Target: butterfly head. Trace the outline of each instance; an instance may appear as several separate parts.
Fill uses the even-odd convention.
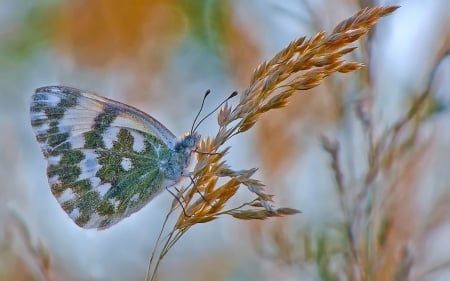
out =
[[[189,162],[190,164],[192,154],[196,149],[201,137],[196,131],[192,133],[186,133],[181,140],[177,142],[173,151],[173,157],[174,161],[180,168],[181,175],[187,175],[191,173],[188,170]],[[179,177],[179,175],[176,171],[173,176]]]
[[[178,149],[188,151],[190,152],[194,150],[197,146],[201,138],[201,136],[199,133],[195,132],[189,132],[191,133],[186,133],[178,144]]]

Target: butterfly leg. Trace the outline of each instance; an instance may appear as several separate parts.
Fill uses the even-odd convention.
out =
[[[192,184],[196,190],[197,192],[204,201],[208,203],[208,205],[212,206],[212,205],[204,196],[197,187],[197,186],[192,177],[193,176],[189,176],[189,180],[190,179]]]
[[[185,208],[182,203],[179,197],[169,189],[169,186],[166,186],[165,189],[177,200],[181,207],[185,216],[188,217],[192,217],[192,215],[188,215],[186,212]]]

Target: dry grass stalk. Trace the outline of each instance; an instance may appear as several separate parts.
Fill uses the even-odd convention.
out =
[[[325,280],[333,280],[334,275],[345,276],[345,280],[423,280],[426,274],[449,268],[450,262],[445,262],[425,273],[414,273],[420,277],[415,279],[411,277],[415,265],[419,264],[420,254],[418,248],[426,240],[426,236],[444,223],[448,223],[448,198],[434,206],[435,210],[446,210],[445,215],[431,214],[425,219],[425,227],[416,219],[414,198],[418,182],[424,171],[423,167],[433,142],[429,139],[416,145],[417,135],[423,122],[429,119],[432,104],[432,86],[438,66],[450,53],[445,53],[437,59],[426,90],[414,100],[404,117],[382,132],[379,137],[374,138],[372,132],[375,128],[370,115],[360,110],[357,115],[370,138],[367,154],[368,168],[364,179],[359,187],[356,179],[344,181],[343,167],[339,159],[339,144],[323,138],[322,142],[325,151],[330,155],[331,161],[330,167],[334,172],[338,197],[344,218],[341,233],[344,238],[340,252],[346,257],[341,271],[333,273],[330,265],[326,264],[322,269],[329,278]],[[324,253],[328,259],[337,253]],[[353,186],[347,186],[345,182],[351,182]]]
[[[158,246],[163,247],[156,258],[154,250],[151,261],[158,258],[152,271],[151,280],[155,278],[155,273],[162,259],[168,251],[189,228],[198,223],[209,222],[223,215],[229,215],[238,219],[265,219],[271,217],[295,214],[300,211],[290,208],[274,208],[273,203],[273,195],[266,193],[264,184],[258,180],[251,178],[257,169],[239,170],[234,170],[222,159],[231,147],[222,147],[229,139],[236,135],[247,131],[253,127],[262,115],[273,109],[278,109],[286,106],[290,98],[302,90],[310,89],[320,84],[324,78],[334,73],[347,73],[357,70],[362,67],[362,63],[343,60],[343,56],[357,49],[348,46],[368,33],[373,25],[381,18],[395,11],[398,6],[366,8],[338,24],[331,34],[320,32],[312,38],[301,37],[282,50],[270,60],[261,64],[254,72],[249,85],[241,94],[239,103],[234,107],[225,104],[218,113],[217,119],[219,128],[215,137],[203,139],[197,150],[203,152],[197,154],[197,162],[193,174],[194,185],[180,192],[184,208],[188,216],[181,212],[172,230],[166,238],[164,243],[158,239]],[[237,207],[226,209],[227,202],[235,196],[241,185],[246,186],[255,196],[254,200],[244,203]],[[173,208],[168,215],[169,217],[177,206],[178,201],[174,200]],[[198,196],[199,191],[203,196]]]

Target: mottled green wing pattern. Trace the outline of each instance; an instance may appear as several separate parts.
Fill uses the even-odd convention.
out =
[[[91,94],[83,93],[76,89],[59,86],[38,88],[32,98],[31,107],[31,123],[48,163],[47,173],[52,192],[62,207],[79,226],[86,228],[107,228],[140,209],[165,187],[175,184],[180,178],[185,167],[188,163],[192,147],[183,147],[167,129],[151,117],[138,110],[120,103]]]

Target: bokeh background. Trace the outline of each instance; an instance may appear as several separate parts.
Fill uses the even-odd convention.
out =
[[[65,214],[51,195],[45,174],[46,164],[31,129],[28,110],[30,97],[36,87],[59,84],[76,87],[116,99],[144,110],[162,122],[177,135],[189,130],[206,89],[211,89],[212,95],[207,99],[205,113],[212,109],[233,91],[245,89],[256,66],[301,36],[311,36],[322,30],[331,31],[335,25],[363,7],[377,5],[402,5],[400,9],[380,22],[349,59],[365,62],[367,67],[357,72],[332,76],[317,88],[296,95],[288,107],[266,115],[252,131],[231,141],[232,149],[228,159],[234,169],[260,167],[257,177],[264,181],[278,204],[303,210],[300,215],[257,222],[224,218],[192,228],[172,250],[162,264],[159,280],[347,280],[351,253],[347,245],[354,241],[363,257],[359,262],[368,268],[359,280],[448,280],[450,276],[450,91],[450,2],[446,0],[378,1],[335,0],[331,1],[271,0],[226,1],[212,0],[143,0],[121,1],[92,0],[62,1],[0,0],[0,280],[143,280],[150,254],[163,219],[170,206],[171,196],[164,192],[139,212],[110,229],[100,231],[79,229]],[[369,145],[407,115],[416,97],[427,91],[431,92],[419,118],[412,120],[400,133],[404,138],[391,145],[395,152],[368,188],[364,180],[368,174]],[[341,194],[337,188],[330,155],[325,151],[320,141],[322,135],[339,142],[339,159],[346,190]],[[351,214],[363,213],[364,203],[377,205],[376,212],[358,219],[347,214],[341,203],[350,204],[357,201]],[[203,136],[214,134],[216,120],[212,116],[198,129]],[[377,229],[370,233],[352,232],[353,236],[345,235],[349,219],[355,222],[354,229]],[[362,199],[357,196],[366,186],[371,192]],[[369,122],[360,116],[371,116]]]

